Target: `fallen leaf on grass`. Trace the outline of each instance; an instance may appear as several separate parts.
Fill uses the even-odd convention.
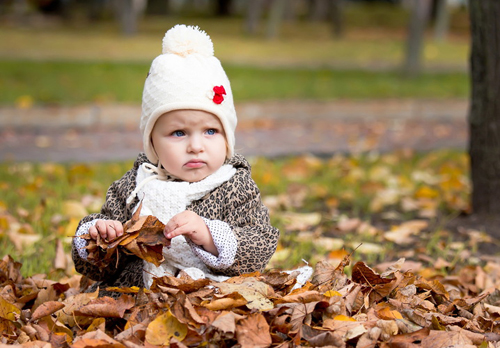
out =
[[[56,244],[56,255],[54,259],[54,269],[59,270],[66,270],[67,266],[67,259],[66,254],[63,247],[62,241],[59,239],[57,239]]]

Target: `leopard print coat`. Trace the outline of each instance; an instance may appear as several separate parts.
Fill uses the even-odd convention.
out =
[[[233,276],[256,271],[263,271],[276,249],[279,235],[279,231],[271,226],[268,211],[261,201],[260,192],[257,186],[251,177],[251,166],[243,156],[237,154],[225,162],[236,168],[236,173],[231,179],[218,187],[201,199],[191,203],[187,208],[205,218],[213,220],[222,220],[230,225],[237,241],[238,247],[233,265],[224,270],[209,268],[214,274]],[[91,290],[99,286],[101,290],[110,287],[129,287],[134,286],[143,287],[143,273],[142,269],[143,261],[136,256],[120,253],[117,266],[102,270],[85,259],[81,258],[73,243],[72,254],[76,270],[80,273],[97,282]],[[106,219],[117,220],[123,223],[130,219],[132,215],[132,210],[138,203],[138,197],[130,205],[126,206],[126,200],[136,186],[137,169],[143,163],[148,161],[146,155],[141,153],[135,162],[134,167],[121,178],[113,183],[108,190],[105,202],[100,213],[91,214],[81,220],[78,228],[84,223],[97,219]],[[101,291],[100,296],[107,293]]]

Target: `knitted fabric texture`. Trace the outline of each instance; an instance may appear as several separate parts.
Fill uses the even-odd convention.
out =
[[[169,111],[185,109],[206,111],[213,114],[219,118],[223,127],[228,147],[227,158],[233,157],[234,152],[235,138],[234,134],[237,122],[232,92],[229,80],[219,61],[213,54],[213,44],[208,35],[197,27],[181,25],[176,25],[166,33],[163,42],[163,53],[154,59],[144,86],[142,101],[142,113],[140,127],[143,137],[143,147],[148,158],[153,164],[158,164],[158,158],[151,142],[151,132],[158,118]]]
[[[142,186],[136,195],[143,200],[140,215],[152,215],[157,217],[162,223],[167,224],[170,219],[175,215],[185,210],[190,203],[201,198],[231,178],[235,174],[236,169],[230,165],[224,165],[217,171],[203,180],[194,183],[156,180],[148,180],[148,178],[155,175],[148,168],[144,168],[144,164],[138,168],[137,181],[138,186],[142,181],[147,180],[147,184]],[[204,272],[207,277],[217,280],[217,276],[211,275],[207,267],[200,258],[193,253],[191,245],[187,241],[183,235],[172,238],[170,248],[164,247],[163,254],[165,258],[164,262],[158,267],[151,263],[144,261],[144,282],[147,287],[151,285],[154,277],[161,277],[167,275],[174,276],[178,270],[189,268],[197,268]]]

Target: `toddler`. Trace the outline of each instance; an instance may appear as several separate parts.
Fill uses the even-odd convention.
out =
[[[250,166],[244,157],[234,153],[236,124],[237,120],[230,83],[219,61],[213,54],[213,45],[208,35],[196,27],[178,25],[167,31],[163,40],[163,53],[154,59],[144,85],[140,127],[143,137],[144,153],[140,153],[132,169],[109,187],[104,204],[99,214],[92,214],[81,220],[74,239],[72,254],[76,270],[94,280],[101,289],[111,286],[129,287],[134,286],[150,288],[154,277],[167,275],[176,276],[182,270],[195,279],[206,277],[220,282],[228,277],[256,271],[263,271],[276,249],[279,231],[270,224],[268,211],[261,201],[260,192],[251,177]],[[135,256],[120,252],[117,268],[113,262],[108,269],[101,270],[87,259],[86,240],[77,237],[87,233],[95,240],[99,234],[107,242],[124,233],[122,224],[131,218],[142,200],[141,215],[153,215],[166,225],[164,234],[172,243],[163,249],[165,261],[158,267]]]

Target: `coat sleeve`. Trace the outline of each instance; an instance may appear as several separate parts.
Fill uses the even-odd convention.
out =
[[[233,276],[256,271],[263,271],[274,253],[277,246],[279,235],[279,231],[271,225],[268,210],[261,201],[260,191],[247,170],[242,170],[237,172],[227,185],[223,185],[221,195],[223,202],[223,220],[230,225],[235,236],[238,244],[234,262],[231,266],[223,270],[219,269],[210,269],[216,273],[221,273],[228,276]]]
[[[81,220],[76,231],[84,224],[97,219],[112,220],[117,220],[123,223],[130,219],[131,215],[131,208],[134,204],[127,208],[126,201],[127,195],[133,190],[129,187],[135,182],[135,174],[132,169],[124,175],[120,180],[114,182],[108,189],[105,202],[101,209],[101,212],[88,215]],[[91,262],[79,255],[76,245],[72,242],[72,256],[75,266],[76,271],[84,275],[93,280],[99,281],[108,280],[116,276],[117,271],[122,270],[126,264],[130,263],[135,256],[130,256],[120,251],[118,258],[118,265],[116,258],[110,262],[110,266],[106,269],[100,269]]]

